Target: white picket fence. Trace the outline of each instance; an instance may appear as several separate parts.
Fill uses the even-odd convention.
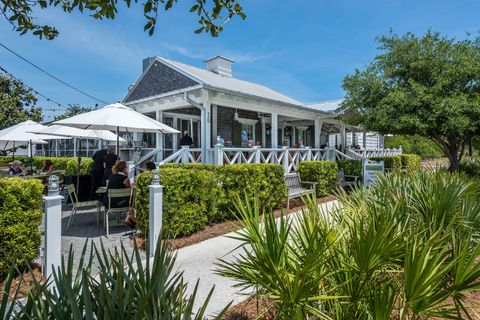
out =
[[[344,159],[365,159],[369,157],[396,155],[401,154],[402,150],[398,149],[372,150],[347,150],[345,154],[333,148],[316,149],[308,147],[304,148],[263,148],[259,147],[247,148],[229,148],[218,146],[207,150],[206,163],[217,165],[226,165],[246,163],[259,163],[282,164],[286,173],[297,171],[299,163],[303,161],[314,160],[321,160],[334,161]],[[168,163],[201,163],[201,148],[196,148],[182,147],[182,148],[159,163],[161,165]]]

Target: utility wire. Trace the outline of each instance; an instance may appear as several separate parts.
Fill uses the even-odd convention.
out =
[[[82,90],[77,88],[49,73],[49,72],[30,61],[11,49],[4,45],[4,44],[0,43],[1,48],[2,47],[16,56],[32,66],[52,78],[70,88],[78,92],[95,100],[104,104],[108,104],[108,103],[89,94]]]
[[[32,87],[26,84],[21,80],[13,75],[14,74],[9,73],[6,69],[1,66],[0,65],[0,70],[10,77],[17,80],[22,84],[32,91],[36,94],[42,97],[48,101],[53,103],[60,107],[62,107],[66,109],[68,107],[50,98],[38,91]],[[49,108],[51,109],[45,108],[41,108],[44,110],[59,110],[57,109]]]

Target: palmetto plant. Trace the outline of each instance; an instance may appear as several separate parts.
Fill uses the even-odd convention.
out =
[[[206,308],[213,293],[213,288],[199,309],[194,309],[195,298],[198,286],[198,281],[191,294],[186,294],[187,287],[183,280],[182,273],[174,270],[175,254],[168,249],[165,243],[159,243],[153,259],[147,258],[146,262],[142,260],[139,250],[136,246],[132,255],[128,255],[123,245],[113,252],[107,251],[102,244],[99,248],[92,244],[90,254],[87,255],[87,242],[80,256],[80,262],[77,270],[74,264],[74,254],[71,249],[68,258],[54,274],[52,278],[43,283],[35,282],[25,302],[17,313],[8,315],[14,319],[108,319],[114,320],[129,319],[156,319],[175,320],[204,319]],[[98,272],[92,273],[92,264],[94,260],[98,261],[99,268]],[[220,319],[228,306],[214,319]],[[49,289],[52,283],[55,287],[54,291]]]
[[[349,193],[339,192],[337,205],[328,211],[318,207],[314,199],[306,199],[306,208],[299,215],[276,218],[267,212],[261,224],[259,206],[255,201],[241,201],[238,205],[238,216],[245,220],[245,229],[239,231],[235,237],[244,244],[242,252],[234,262],[220,261],[218,273],[236,279],[242,289],[254,290],[257,295],[265,296],[277,302],[280,318],[300,318],[349,320],[354,319],[427,319],[431,318],[472,319],[476,312],[469,298],[469,292],[480,289],[480,247],[479,242],[480,188],[477,181],[449,173],[420,171],[410,174],[394,174],[381,178],[372,189],[359,188]]]

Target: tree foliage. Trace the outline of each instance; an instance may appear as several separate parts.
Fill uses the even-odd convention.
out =
[[[77,104],[69,104],[65,112],[65,113],[62,114],[54,117],[54,121],[56,121],[71,117],[73,116],[87,112],[92,111],[92,108],[88,107],[83,107]]]
[[[34,35],[42,38],[53,39],[59,35],[59,31],[53,26],[45,24],[37,24],[33,16],[34,10],[43,9],[51,9],[55,7],[61,8],[64,12],[69,13],[76,11],[83,13],[87,13],[95,19],[99,20],[104,19],[114,19],[120,5],[124,3],[129,7],[140,2],[143,7],[143,13],[146,20],[144,29],[151,36],[154,32],[156,26],[158,15],[162,10],[167,11],[177,4],[178,0],[121,0],[103,1],[81,0],[0,0],[0,11],[8,22],[12,25],[14,29],[22,34],[30,32]],[[240,3],[236,0],[191,0],[192,4],[190,12],[197,15],[199,19],[198,22],[200,26],[195,32],[200,33],[205,32],[210,34],[214,37],[218,36],[223,29],[223,25],[235,16],[245,20],[246,16]]]
[[[449,158],[452,170],[458,170],[458,165],[465,143],[480,131],[480,37],[460,41],[442,36],[438,33],[429,31],[422,38],[410,33],[400,36],[392,34],[378,38],[381,52],[363,71],[358,70],[344,79],[343,86],[347,93],[345,107],[350,107],[352,111],[346,120],[353,124],[359,124],[369,130],[387,133],[424,136],[433,140]]]
[[[6,128],[26,120],[40,121],[42,118],[41,108],[37,107],[36,106],[37,99],[30,88],[26,87],[22,82],[7,75],[0,74],[0,129]]]

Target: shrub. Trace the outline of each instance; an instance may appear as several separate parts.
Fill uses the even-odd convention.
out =
[[[143,262],[138,248],[134,247],[133,255],[128,253],[123,245],[113,251],[107,250],[104,246],[86,243],[80,255],[72,250],[72,245],[62,264],[46,282],[52,282],[56,290],[52,290],[47,284],[34,281],[25,302],[15,304],[17,314],[12,319],[102,319],[106,320],[123,319],[201,320],[207,318],[208,304],[214,292],[213,287],[204,297],[197,296],[198,282],[188,284],[176,263],[176,254],[169,249],[167,243],[159,240],[153,257],[148,256]],[[0,313],[0,319],[9,319],[14,310],[0,308]],[[230,305],[226,305],[216,316],[208,317],[214,319],[221,319]],[[92,267],[92,261],[98,261],[98,272]],[[5,302],[0,300],[1,308]]]
[[[67,175],[77,175],[77,164],[78,158],[74,157],[45,157],[37,156],[33,157],[33,161],[32,165],[38,169],[42,168],[45,160],[51,160],[56,171],[57,170],[65,170]],[[80,175],[89,175],[92,169],[93,165],[93,160],[90,158],[81,158]],[[25,156],[16,157],[14,158],[21,161],[24,167],[28,169],[30,165],[30,158]],[[12,162],[12,156],[0,156],[0,165],[7,165]]]
[[[359,176],[360,178],[362,175],[362,161],[360,160],[350,160],[346,159],[344,160],[338,160],[336,161],[338,168],[339,169],[343,169],[345,175]]]
[[[232,212],[235,208],[232,200],[239,196],[245,196],[249,198],[258,197],[261,208],[269,211],[281,205],[287,194],[287,189],[284,174],[284,170],[281,165],[271,164],[236,164],[217,167],[218,177],[222,184],[225,196],[224,200],[221,203],[221,211],[225,218],[233,218]]]
[[[187,164],[166,164],[161,168],[181,168],[197,170],[205,170],[214,172],[217,178],[221,183],[225,195],[219,201],[219,208],[217,220],[223,220],[233,218],[231,213],[235,208],[232,201],[238,195],[250,197],[258,196],[262,209],[271,210],[279,206],[285,198],[287,192],[284,175],[284,170],[281,165],[271,164],[237,164],[222,166],[189,163]]]
[[[167,164],[160,168],[161,182],[164,186],[164,212],[163,223],[165,236],[187,235],[203,229],[209,223],[227,220],[233,218],[232,212],[234,208],[233,201],[237,196],[258,197],[264,209],[271,210],[280,205],[286,196],[286,186],[282,166],[269,164],[239,164],[224,166],[218,166],[198,164]],[[137,181],[137,216],[139,229],[148,230],[149,185],[151,181],[151,173],[145,173],[138,176]]]
[[[0,179],[0,279],[6,276],[8,270],[12,264],[20,266],[25,262],[37,257],[40,243],[40,238],[39,227],[41,223],[42,215],[41,209],[42,199],[42,194],[44,187],[41,182],[35,179],[8,178]]]
[[[401,157],[401,163],[403,168],[407,169],[407,171],[415,170],[419,169],[421,162],[421,157],[417,155],[413,154],[403,154],[399,156]]]
[[[380,161],[384,161],[384,167],[386,171],[394,172],[398,172],[401,171],[402,167],[402,163],[401,156],[386,156],[384,157],[373,157],[369,158],[370,160],[380,162]]]
[[[167,237],[173,237],[191,234],[205,228],[206,224],[216,218],[217,214],[219,198],[222,198],[222,192],[214,173],[206,170],[190,170],[179,168],[162,168],[160,172],[160,177],[161,183],[164,187],[163,192],[163,234]],[[137,209],[137,224],[139,229],[148,232],[149,194],[148,186],[151,184],[152,172],[145,172],[137,177],[136,199]]]
[[[336,162],[326,161],[302,161],[299,165],[298,171],[300,174],[302,180],[305,181],[317,182],[316,189],[316,196],[324,196],[332,192],[336,185],[338,171],[338,167]]]
[[[241,242],[241,248],[235,259],[220,260],[217,273],[233,279],[244,291],[255,292],[255,297],[272,299],[278,308],[277,319],[284,319],[472,319],[477,315],[477,309],[472,307],[468,295],[479,291],[478,284],[480,277],[480,254],[479,231],[480,185],[477,181],[464,176],[440,171],[434,172],[418,170],[405,174],[381,175],[371,188],[357,188],[348,193],[340,192],[337,207],[318,206],[314,199],[308,199],[306,209],[294,219],[282,216],[277,219],[271,214],[259,222],[260,210],[254,198],[238,204],[238,213],[244,220],[245,229],[237,231],[234,237]]]
[[[480,177],[480,157],[478,156],[474,156],[472,157],[468,157],[463,159],[460,163],[459,170],[464,173],[471,177]]]
[[[434,142],[427,138],[419,136],[411,136],[396,135],[392,136],[385,136],[385,148],[398,148],[401,146],[404,153],[409,154],[414,154],[419,155],[423,159],[432,159],[436,158],[445,157],[442,151]]]

